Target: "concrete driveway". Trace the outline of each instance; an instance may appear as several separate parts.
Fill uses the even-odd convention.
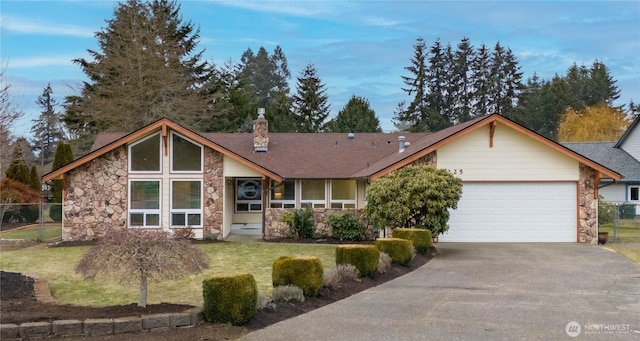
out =
[[[615,253],[597,246],[574,244],[475,244],[444,243],[436,245],[440,254],[420,269],[402,277],[338,302],[246,335],[243,340],[571,340],[640,340],[640,267]]]

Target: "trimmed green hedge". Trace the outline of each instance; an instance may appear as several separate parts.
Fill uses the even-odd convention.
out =
[[[376,273],[378,266],[380,252],[378,250],[375,245],[340,245],[336,247],[336,265],[345,264],[349,264],[355,266],[358,270],[361,276],[369,277]]]
[[[429,250],[432,245],[432,236],[431,231],[426,229],[412,228],[397,228],[393,230],[392,235],[395,238],[406,239],[412,241],[413,245],[418,253],[424,254],[428,253]]]
[[[381,253],[382,252],[387,253],[391,258],[393,263],[403,265],[407,265],[413,257],[413,250],[414,248],[412,242],[409,240],[397,238],[380,238],[375,241],[375,245]]]
[[[203,282],[203,291],[204,303],[203,312],[207,321],[221,323],[230,323],[234,325],[241,325],[246,323],[256,314],[257,310],[258,291],[256,282],[253,276],[249,274],[241,274],[233,276],[216,276],[207,278]]]
[[[319,258],[315,257],[304,257],[300,256],[296,257],[284,256],[274,262],[272,270],[272,274],[273,286],[294,285],[302,289],[306,297],[310,297],[317,296],[322,288],[323,284],[323,267]]]

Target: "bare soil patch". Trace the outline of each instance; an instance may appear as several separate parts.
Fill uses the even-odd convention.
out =
[[[308,312],[383,283],[412,271],[425,264],[434,256],[436,252],[433,248],[428,255],[418,255],[406,266],[393,265],[390,270],[382,274],[376,274],[371,278],[363,278],[358,282],[343,282],[338,289],[324,288],[318,297],[306,298],[304,302],[277,302],[274,308],[266,308],[260,311],[244,326],[234,326],[204,322],[194,327],[165,331],[161,333],[145,333],[123,334],[95,337],[64,337],[66,341],[85,340],[129,340],[142,341],[185,340],[233,340],[253,330],[257,330],[286,319]],[[140,308],[135,304],[105,307],[91,307],[45,303],[36,299],[34,287],[35,280],[22,274],[1,271],[0,323],[18,323],[74,319],[83,320],[89,318],[112,318],[162,313],[181,312],[191,310],[194,306],[165,303]]]

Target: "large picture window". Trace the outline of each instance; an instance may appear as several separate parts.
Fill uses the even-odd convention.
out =
[[[203,147],[177,134],[171,133],[171,143],[172,149],[171,158],[171,163],[172,171],[177,172],[202,172],[203,154]]]
[[[272,180],[271,182],[270,207],[273,208],[295,208],[295,181],[291,180],[287,180],[280,183],[278,183]]]
[[[262,183],[260,178],[251,178],[247,179],[236,179],[236,212],[258,212],[262,211]]]
[[[301,180],[301,204],[304,208],[306,206],[314,208],[322,208],[326,207],[325,180]]]
[[[130,191],[129,196],[130,200],[129,205],[129,226],[134,227],[160,227],[160,180],[132,180],[129,187]]]
[[[356,180],[331,180],[331,208],[356,208]]]
[[[131,172],[161,172],[161,153],[160,134],[154,134],[135,143],[129,146],[129,167]]]
[[[171,225],[179,227],[198,227],[202,226],[202,182],[199,180],[171,180]]]

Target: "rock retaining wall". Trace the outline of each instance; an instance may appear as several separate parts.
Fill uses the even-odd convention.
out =
[[[273,240],[293,237],[293,236],[288,225],[280,221],[282,214],[286,211],[290,211],[293,209],[273,208],[267,208],[265,212],[265,234],[264,239],[269,240]],[[326,238],[331,237],[332,233],[331,227],[326,222],[327,216],[344,212],[349,212],[355,214],[361,222],[366,224],[366,221],[364,217],[364,209],[342,209],[320,208],[313,208],[313,218],[316,229],[314,236],[314,238]],[[365,233],[367,239],[373,239],[375,232],[372,226],[367,226],[367,229]]]

